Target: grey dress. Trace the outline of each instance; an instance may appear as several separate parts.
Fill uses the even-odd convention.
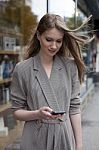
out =
[[[52,120],[42,120],[26,121],[24,126],[21,143],[21,150],[75,150],[75,142],[72,127],[70,122],[69,115],[74,115],[78,113],[80,113],[80,101],[79,97],[80,89],[80,84],[79,84],[77,68],[73,59],[66,59],[56,56],[55,57],[51,73],[50,79],[49,80],[40,62],[39,56],[37,54],[36,56],[29,58],[29,59],[19,63],[16,66],[13,73],[13,79],[11,87],[12,110],[15,111],[19,109],[36,110],[43,106],[47,106],[51,107],[54,111],[60,110],[64,110],[67,112],[66,113],[62,119]]]

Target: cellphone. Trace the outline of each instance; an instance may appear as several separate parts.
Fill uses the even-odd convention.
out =
[[[54,115],[59,115],[60,114],[62,115],[67,112],[65,111],[58,111],[56,112],[52,111],[51,114]]]

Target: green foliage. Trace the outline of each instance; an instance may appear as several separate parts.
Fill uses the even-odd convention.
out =
[[[72,16],[72,17],[68,18],[66,22],[67,26],[71,29],[74,29],[80,26],[83,22],[81,17],[79,15],[76,19],[76,21],[74,16]]]
[[[32,10],[31,12],[31,7],[30,7],[26,5],[25,4],[25,0],[9,0],[6,6],[5,11],[4,18],[7,22],[12,24],[12,26],[16,26],[16,24],[19,28],[21,33],[22,33],[23,37],[22,42],[23,40],[23,45],[26,45],[28,41],[29,36],[30,38],[31,30],[33,30],[37,24],[37,16],[33,14]]]

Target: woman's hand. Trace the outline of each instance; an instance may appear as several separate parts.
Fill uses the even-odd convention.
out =
[[[14,113],[14,117],[15,115],[16,119],[23,121],[27,121],[41,119],[39,120],[46,119],[57,119],[62,117],[62,115],[52,115],[51,113],[53,110],[49,107],[43,106],[45,107],[41,107],[40,109],[32,111],[30,110],[22,110],[24,109],[16,110]]]
[[[52,115],[51,113],[53,110],[49,107],[43,106],[45,107],[42,107],[37,111],[38,115],[38,119],[57,119],[63,116],[61,115]]]

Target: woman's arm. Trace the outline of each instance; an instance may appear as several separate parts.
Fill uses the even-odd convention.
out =
[[[41,107],[40,109],[33,111],[32,111],[21,109],[14,111],[14,114],[15,118],[21,121],[28,121],[35,120],[50,119],[57,119],[62,117],[62,115],[52,115],[51,113],[53,110],[49,107],[43,106],[45,107]]]
[[[74,135],[75,139],[76,146],[76,150],[82,150],[82,134],[81,119],[81,108],[80,93],[80,84],[78,74],[78,70],[76,65],[75,62],[72,62],[71,71],[71,82],[72,80],[71,84],[72,83],[71,87],[72,87],[71,91],[71,95],[70,108],[69,112],[70,114],[70,119],[73,130]]]
[[[82,150],[82,134],[81,121],[81,114],[76,114],[74,115],[70,115],[71,124],[72,126],[75,139],[76,146],[76,150]]]
[[[17,109],[19,110],[14,111],[14,115],[16,119],[23,121],[28,121],[42,119],[54,119],[57,117],[52,115],[51,116],[52,109],[48,107],[46,107],[45,106],[37,110],[33,111],[26,110],[22,109]]]

